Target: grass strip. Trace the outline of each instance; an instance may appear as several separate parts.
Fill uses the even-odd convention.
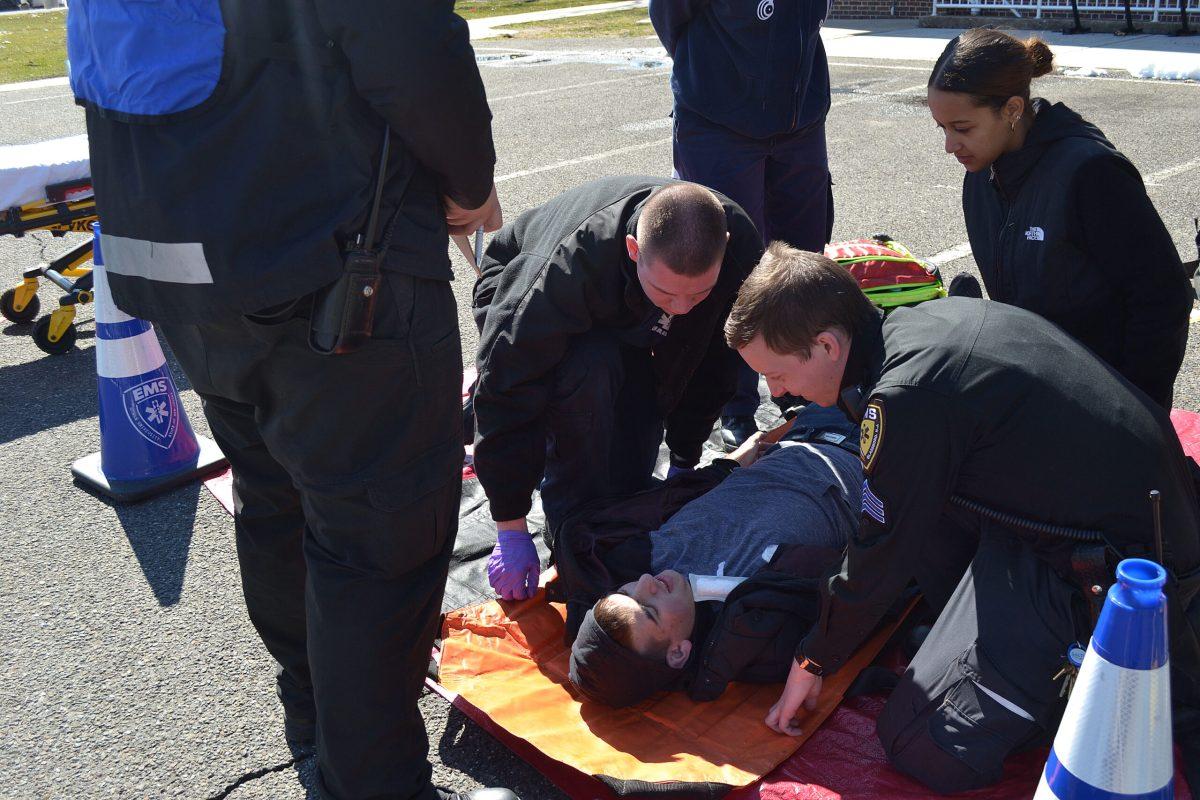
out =
[[[504,30],[513,32],[514,37],[524,39],[553,38],[631,38],[655,36],[646,9],[633,9],[526,23],[518,25],[505,25]]]
[[[0,13],[0,83],[25,81],[62,76],[66,74],[65,22],[66,14],[65,10],[30,14]]]

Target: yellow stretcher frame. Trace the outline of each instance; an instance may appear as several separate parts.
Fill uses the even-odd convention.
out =
[[[93,258],[93,240],[86,241],[50,262],[41,264],[23,273],[21,283],[0,294],[0,315],[14,323],[25,324],[34,321],[41,307],[37,294],[42,278],[64,290],[57,309],[35,321],[32,333],[35,344],[47,354],[62,354],[73,348],[76,338],[75,321],[76,305],[90,303],[93,299],[91,266],[86,266]],[[91,193],[91,182],[89,178],[46,186],[47,199],[0,211],[0,235],[11,235],[19,238],[32,231],[47,230],[56,238],[71,233],[91,233],[93,223],[98,220],[95,200]]]

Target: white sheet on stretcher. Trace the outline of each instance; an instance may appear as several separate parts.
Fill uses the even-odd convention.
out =
[[[90,168],[87,135],[79,135],[25,145],[12,145],[0,147],[0,210],[46,199],[45,186],[90,176]]]

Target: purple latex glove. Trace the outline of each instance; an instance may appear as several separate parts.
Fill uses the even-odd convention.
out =
[[[666,474],[666,478],[670,479],[682,473],[692,471],[693,468],[687,467],[680,467],[670,464]]]
[[[537,592],[540,575],[540,560],[530,534],[522,530],[500,530],[497,535],[497,542],[487,563],[487,571],[490,585],[504,600],[521,600],[531,597]]]

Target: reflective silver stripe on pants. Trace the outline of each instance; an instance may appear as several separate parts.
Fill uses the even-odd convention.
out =
[[[991,690],[976,680],[972,679],[973,683],[986,694],[1006,709],[1015,714],[1031,722],[1036,722],[1035,718],[1025,710],[1016,704],[1006,698]]]
[[[200,243],[160,243],[101,233],[101,249],[107,273],[142,278],[162,282],[186,284],[213,284],[213,278]]]

